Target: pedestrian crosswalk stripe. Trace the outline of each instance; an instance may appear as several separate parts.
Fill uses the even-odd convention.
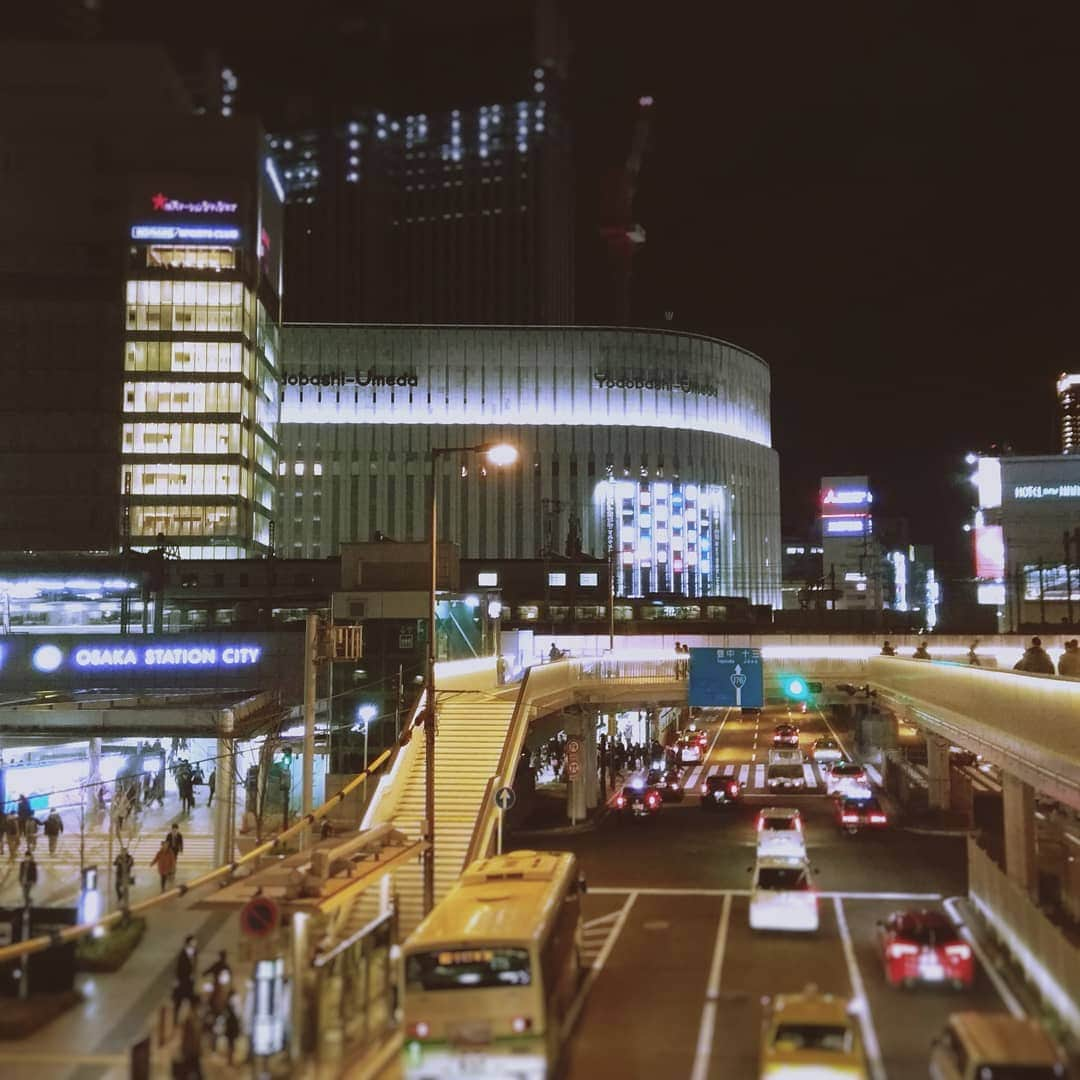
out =
[[[754,783],[756,788],[763,788],[765,785],[765,767],[762,763],[755,766],[755,776]]]
[[[737,779],[740,785],[746,793],[767,792],[767,765],[763,763],[746,762],[684,767],[680,773],[680,784],[686,791],[694,791],[709,777],[720,775],[726,778]],[[817,763],[810,761],[803,761],[802,768],[806,792],[825,791],[825,774]]]
[[[702,768],[699,766],[692,770],[685,786],[692,788],[696,787],[699,782]]]
[[[729,777],[733,775],[735,770],[734,764],[728,764],[724,766],[723,774],[725,777]]]
[[[804,779],[807,788],[813,788],[817,787],[818,783],[814,768],[810,763],[804,763],[803,767]]]
[[[714,776],[719,770],[719,765],[710,766],[706,775],[708,777]]]
[[[749,771],[749,765],[743,764],[739,769],[738,781],[741,787],[746,787],[748,783]]]

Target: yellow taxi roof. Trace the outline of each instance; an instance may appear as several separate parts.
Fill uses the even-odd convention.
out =
[[[773,1020],[779,1022],[802,1022],[816,1024],[851,1024],[851,1018],[848,1012],[849,1003],[848,999],[830,994],[823,994],[813,990],[807,990],[802,993],[777,995],[773,1004]]]
[[[564,891],[564,882],[576,873],[576,860],[573,854],[554,852],[515,851],[506,854],[476,861],[467,868],[459,881],[421,923],[405,943],[406,952],[445,946],[491,943],[527,942],[539,936],[551,917]]]
[[[1061,1060],[1056,1044],[1037,1021],[1026,1018],[1017,1018],[1005,1013],[964,1012],[951,1015],[949,1024],[971,1049],[972,1055],[988,1062],[1010,1063],[1032,1065],[1053,1065]]]

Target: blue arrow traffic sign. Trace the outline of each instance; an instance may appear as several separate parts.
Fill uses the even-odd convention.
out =
[[[763,665],[759,648],[734,648],[691,648],[690,654],[689,689],[688,703],[692,706],[709,707],[764,707]]]
[[[503,811],[509,811],[516,801],[516,795],[512,788],[505,786],[499,788],[494,795],[494,800],[496,807]]]

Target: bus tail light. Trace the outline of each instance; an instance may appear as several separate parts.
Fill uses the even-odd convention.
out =
[[[511,1026],[514,1033],[521,1034],[532,1029],[533,1024],[532,1019],[528,1017],[519,1016],[513,1018],[511,1022]]]
[[[427,1038],[430,1033],[430,1027],[428,1023],[422,1020],[411,1022],[408,1026],[408,1033],[409,1037],[422,1039]]]

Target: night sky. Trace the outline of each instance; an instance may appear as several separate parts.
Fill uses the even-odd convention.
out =
[[[971,575],[961,523],[971,501],[963,453],[1005,442],[1020,452],[1057,452],[1054,376],[1075,364],[1075,330],[1078,163],[1076,139],[1078,21],[1074,4],[933,3],[650,3],[581,0],[570,5],[574,46],[571,98],[579,189],[579,313],[588,318],[597,266],[588,259],[607,175],[627,154],[638,94],[656,96],[655,127],[635,209],[649,240],[637,263],[633,321],[658,326],[672,309],[673,327],[722,337],[759,352],[773,368],[773,438],[781,460],[785,530],[804,531],[815,513],[817,480],[823,474],[869,473],[878,492],[878,514],[908,518],[914,540],[935,543],[944,580]],[[296,97],[371,92],[396,75],[362,59],[371,3],[189,0],[178,22],[173,6],[105,0],[111,22],[128,36],[159,36],[176,49],[215,46],[240,75],[242,107],[278,111]],[[449,50],[406,72],[409,96],[437,93],[454,67],[506,77],[498,46],[509,25],[492,14],[515,3],[482,1],[467,52]],[[442,7],[467,25],[469,2]]]

